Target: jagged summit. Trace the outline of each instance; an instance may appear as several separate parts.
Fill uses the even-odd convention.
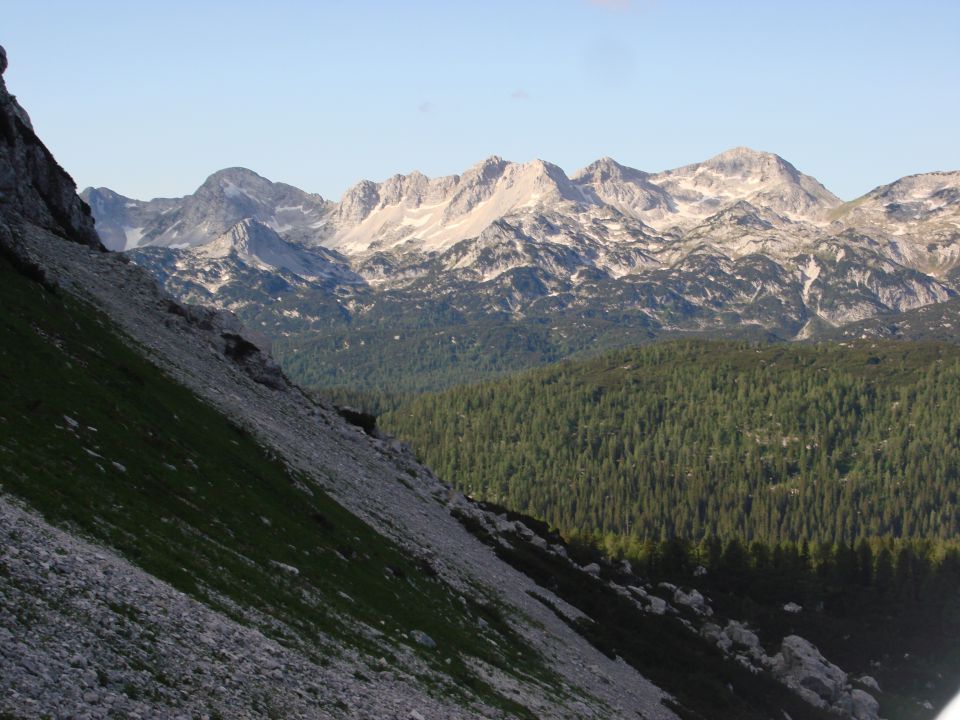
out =
[[[575,173],[572,177],[573,182],[589,197],[597,202],[609,204],[625,214],[652,225],[673,213],[674,209],[670,196],[649,180],[651,174],[621,164],[609,157],[603,157]]]
[[[333,213],[333,221],[317,241],[349,254],[361,254],[374,250],[385,250],[409,243],[423,251],[441,251],[466,238],[475,237],[497,220],[515,213],[528,213],[537,208],[551,208],[583,202],[584,198],[561,168],[543,160],[515,163],[496,156],[490,156],[459,174],[430,179],[418,171],[407,175],[395,175],[379,184],[365,179],[348,190]]]
[[[608,156],[604,156],[572,174],[571,179],[576,180],[588,176],[595,177],[601,181],[625,178],[644,178],[649,177],[650,173],[626,166]]]

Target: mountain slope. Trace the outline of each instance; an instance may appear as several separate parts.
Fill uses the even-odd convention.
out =
[[[248,218],[239,222],[220,236],[205,244],[186,248],[169,249],[150,246],[131,251],[130,256],[140,265],[146,268],[172,293],[183,301],[201,304],[215,304],[237,312],[249,305],[270,306],[278,295],[294,292],[308,292],[323,296],[351,295],[355,288],[365,286],[363,279],[353,272],[344,258],[336,253],[319,247],[307,248],[283,239],[272,229],[255,220]]]
[[[109,553],[50,528],[37,517],[2,500],[8,531],[26,534],[31,546],[7,546],[2,562],[20,607],[43,616],[41,627],[58,628],[60,659],[49,659],[50,645],[24,637],[22,624],[0,611],[4,629],[25,645],[14,662],[46,667],[46,678],[5,670],[5,696],[13,691],[63,715],[110,702],[115,712],[216,712],[232,717],[274,712],[325,717],[363,717],[413,707],[429,715],[457,715],[450,703],[433,701],[410,686],[411,674],[424,675],[460,694],[470,674],[467,655],[510,676],[521,668],[548,683],[559,681],[532,652],[523,662],[524,643],[503,623],[487,625],[501,650],[491,654],[478,620],[486,615],[474,591],[461,613],[457,594],[431,577],[425,564],[354,517],[307,477],[265,452],[248,431],[234,424],[141,358],[93,309],[23,279],[2,264],[4,303],[14,323],[4,325],[0,374],[17,380],[0,405],[4,424],[4,491],[21,497],[48,519],[114,549]],[[482,716],[498,706],[518,712],[518,706],[474,681],[460,701]],[[49,673],[80,683],[84,666],[94,668],[100,679],[72,698]],[[425,629],[446,650],[430,653],[408,638]],[[400,672],[387,673],[375,663],[378,654],[388,654]],[[80,590],[95,598],[82,607],[69,598]],[[110,632],[95,632],[85,614],[101,619]],[[382,679],[358,683],[352,676],[362,669]],[[53,576],[44,574],[37,563],[55,557]],[[148,628],[174,641],[163,648],[152,639]],[[181,697],[176,689],[192,686],[189,696]]]

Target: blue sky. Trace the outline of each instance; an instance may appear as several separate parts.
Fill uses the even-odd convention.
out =
[[[38,132],[80,186],[103,185],[137,198],[186,195],[217,169],[238,164],[333,199],[362,177],[377,180],[416,169],[432,176],[459,172],[493,153],[518,162],[543,157],[571,173],[602,155],[650,172],[701,160],[736,145],[776,152],[847,200],[908,173],[960,168],[960,4],[954,0],[878,1],[566,0],[515,2],[294,2],[131,2],[6,0],[0,34],[9,57],[6,85],[29,111]]]

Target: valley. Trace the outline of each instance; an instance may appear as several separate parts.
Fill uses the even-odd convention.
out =
[[[492,155],[458,175],[429,178],[418,172],[357,183],[337,203],[236,166],[213,173],[191,196],[136,201],[104,188],[78,189],[34,131],[30,118],[0,79],[0,680],[0,717],[281,718],[766,720],[930,720],[956,691],[960,629],[960,360],[954,315],[960,274],[960,173],[910,175],[847,203],[778,155],[738,147],[692,165],[650,173],[603,158],[571,174],[543,159],[517,164]]]

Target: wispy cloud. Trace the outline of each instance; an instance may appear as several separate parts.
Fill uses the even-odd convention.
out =
[[[420,113],[426,114],[432,112],[436,106],[430,101],[426,100],[419,104],[417,108]]]
[[[526,90],[522,89],[517,89],[511,93],[510,98],[517,101],[525,101],[530,99],[530,95]]]

